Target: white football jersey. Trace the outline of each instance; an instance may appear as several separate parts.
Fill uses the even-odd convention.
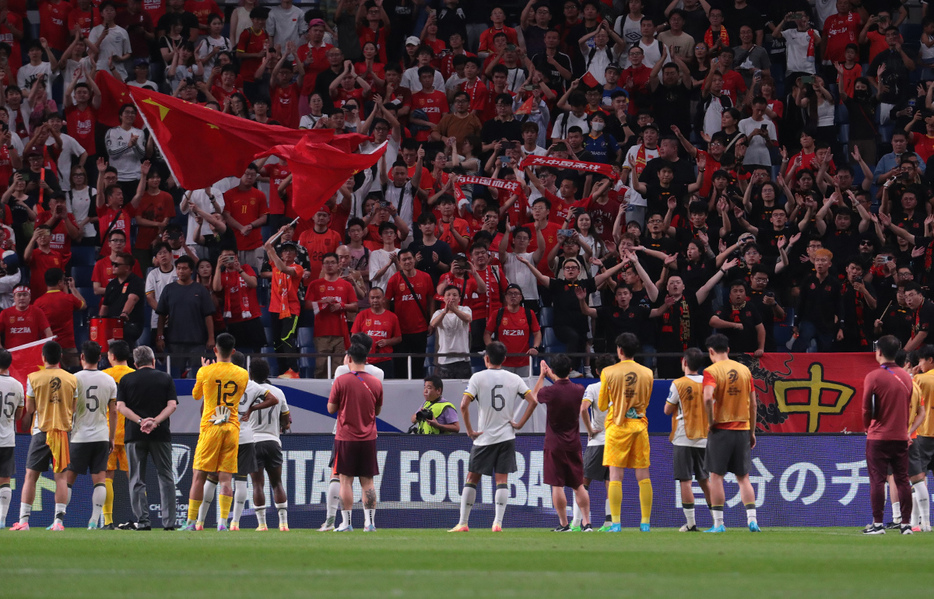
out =
[[[599,410],[598,403],[601,383],[597,382],[591,384],[586,388],[583,400],[589,403],[588,412],[593,427],[601,430],[592,438],[588,438],[587,447],[592,446],[605,445],[605,423],[607,412]]]
[[[15,447],[15,426],[14,419],[17,408],[24,406],[24,390],[22,384],[10,375],[0,375],[0,447]]]
[[[108,374],[98,370],[83,370],[75,374],[78,384],[78,398],[75,409],[73,426],[70,437],[71,442],[77,443],[109,441],[108,408],[110,401],[116,401],[117,387],[115,380]]]
[[[254,411],[251,415],[250,421],[254,430],[254,441],[258,443],[265,441],[274,441],[281,445],[280,438],[280,415],[289,413],[289,411],[284,392],[273,384],[265,383],[257,386],[276,397],[280,402],[271,407],[258,411]]]
[[[483,433],[474,440],[474,445],[482,446],[491,445],[515,438],[515,431],[511,424],[517,409],[518,403],[531,391],[525,381],[516,374],[500,369],[487,369],[472,375],[464,392],[478,402],[479,420],[474,430]]]
[[[250,380],[241,398],[238,410],[238,416],[244,415],[250,405],[261,403],[265,395],[266,390],[252,380]],[[239,439],[238,444],[242,445],[255,442],[253,423],[253,419],[251,418],[246,421],[240,420]]]

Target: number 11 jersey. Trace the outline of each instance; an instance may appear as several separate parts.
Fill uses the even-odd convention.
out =
[[[479,419],[475,429],[483,433],[473,441],[475,446],[485,446],[515,439],[515,433],[510,421],[514,420],[519,401],[531,392],[525,381],[516,374],[500,369],[488,369],[472,375],[464,393],[478,403]]]

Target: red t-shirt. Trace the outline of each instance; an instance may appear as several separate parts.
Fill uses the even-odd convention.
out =
[[[738,99],[746,92],[747,88],[744,80],[742,76],[733,69],[723,75],[723,79],[722,92],[730,98],[734,106],[738,104]]]
[[[593,236],[601,238],[604,242],[613,240],[612,231],[613,225],[620,208],[620,202],[610,196],[605,204],[600,204],[595,201],[591,195],[579,202],[591,216],[592,226],[591,228]]]
[[[215,14],[219,16],[223,19],[224,15],[214,0],[186,0],[184,7],[184,11],[192,13],[198,19],[199,27],[202,33],[207,33],[208,18],[211,14]]]
[[[912,133],[912,143],[914,150],[926,164],[931,155],[934,155],[934,137],[924,134],[916,133]]]
[[[148,14],[153,24],[154,23],[158,23],[159,19],[166,13],[166,0],[142,0],[142,10]]]
[[[373,31],[369,26],[364,26],[357,29],[358,37],[361,49],[367,42],[371,42],[375,44],[377,48],[377,56],[380,63],[387,63],[386,36],[386,27],[379,27],[377,31]]]
[[[240,54],[245,53],[254,54],[262,52],[265,44],[269,37],[266,31],[254,32],[251,26],[241,33],[235,50]],[[255,78],[255,73],[261,62],[261,58],[240,58],[240,72],[244,81],[253,82]],[[222,99],[218,97],[214,94],[216,99],[222,103]]]
[[[439,219],[437,225],[438,238],[448,244],[456,253],[464,250],[460,243],[459,244],[451,230],[454,229],[463,237],[467,239],[469,244],[471,233],[466,220],[455,217],[451,223],[445,223]]]
[[[449,79],[450,77],[455,71],[453,64],[455,54],[451,53],[448,53],[441,59],[440,70],[445,80]],[[475,57],[475,54],[466,51],[462,54],[466,57]]]
[[[269,177],[269,183],[270,189],[268,201],[269,209],[269,214],[281,215],[285,212],[286,207],[278,192],[279,187],[284,180],[292,173],[285,163],[279,163],[266,165],[261,169],[261,173],[265,176]],[[291,187],[289,187],[288,194],[291,195]]]
[[[493,41],[494,36],[499,33],[503,33],[506,34],[509,44],[518,45],[518,37],[515,29],[504,25],[500,30],[492,27],[482,32],[479,41],[479,46],[478,51],[483,52],[491,52],[494,46]]]
[[[507,353],[513,353],[524,354],[529,350],[531,333],[541,330],[534,312],[530,311],[531,321],[527,321],[525,308],[521,307],[514,313],[504,308],[502,319],[497,322],[496,317],[498,310],[487,319],[486,330],[495,334],[495,338],[506,346]],[[519,357],[507,357],[503,365],[509,367],[520,367],[528,365],[528,358]]]
[[[547,262],[547,256],[549,252],[558,242],[557,232],[563,227],[555,222],[549,221],[545,227],[541,230],[545,243],[545,248],[543,252],[542,257],[537,267],[539,271],[548,276],[552,276],[552,272]],[[530,223],[529,228],[532,233],[531,241],[526,252],[533,253],[537,250],[537,236],[534,230],[534,223]]]
[[[127,203],[120,210],[114,210],[107,206],[98,209],[97,212],[99,220],[99,228],[102,244],[107,242],[104,238],[110,228],[111,223],[117,218],[119,213],[119,219],[111,231],[116,230],[120,230],[125,233],[128,241],[130,240],[131,226],[132,218],[136,215],[131,204]]]
[[[15,78],[16,73],[18,69],[23,63],[19,40],[14,39],[11,29],[4,23],[0,25],[0,42],[7,44],[10,48],[10,53],[8,59],[9,68],[11,72],[10,75]],[[7,12],[7,23],[19,31],[23,32],[22,18],[11,9]],[[24,96],[28,95],[28,91]]]
[[[271,118],[277,121],[283,126],[291,128],[298,128],[300,120],[298,107],[299,97],[299,88],[294,82],[286,86],[277,86],[272,89],[272,93],[270,113]]]
[[[56,340],[62,347],[67,349],[75,347],[74,328],[74,312],[82,308],[82,301],[73,295],[56,289],[48,291],[34,302],[34,306],[40,309],[45,315],[54,335],[56,335]]]
[[[65,115],[68,132],[71,136],[75,138],[87,152],[89,156],[96,155],[95,127],[97,122],[97,117],[96,110],[89,104],[84,110],[80,110],[77,106],[72,106],[65,109]]]
[[[490,314],[494,314],[502,305],[501,299],[504,295],[508,282],[501,267],[489,265],[483,271],[478,271],[478,276],[483,280],[487,287],[487,294],[480,294],[478,290],[471,294],[467,295],[466,300],[462,303],[471,309],[473,320],[488,318]]]
[[[176,215],[174,203],[172,196],[163,190],[154,195],[144,192],[136,212],[136,216],[149,220],[160,222],[166,218],[172,219]],[[158,228],[144,225],[138,225],[134,248],[145,250],[149,249],[158,232]]]
[[[497,92],[491,85],[488,89],[488,96],[483,110],[479,116],[480,120],[484,122],[495,119],[497,116],[495,106],[496,97],[501,93],[506,93],[513,97],[516,97],[514,93],[507,89],[502,92]]]
[[[96,25],[101,24],[102,20],[96,8],[92,7],[89,11],[85,12],[77,8],[73,8],[68,14],[67,19],[69,33],[77,26],[80,26],[84,38],[89,37],[90,31]]]
[[[225,211],[230,214],[237,223],[244,226],[258,219],[267,212],[266,196],[256,188],[249,188],[242,192],[238,187],[234,187],[224,193]],[[241,251],[258,249],[263,244],[261,228],[256,226],[245,236],[238,230],[234,229],[234,233],[237,243],[237,248]]]
[[[0,320],[2,324],[3,348],[15,348],[25,344],[43,339],[45,330],[51,326],[44,312],[34,305],[30,305],[24,312],[13,306],[0,312]]]
[[[60,253],[63,261],[66,264],[70,261],[72,240],[67,231],[64,220],[60,220],[51,233],[50,248]],[[38,215],[36,225],[46,224],[52,218],[52,214],[48,211],[42,210]],[[72,224],[75,228],[79,228],[73,214],[69,213],[65,216]]]
[[[478,111],[478,114],[484,112],[489,98],[488,89],[486,85],[478,78],[476,82],[472,84],[468,81],[463,82],[458,86],[460,91],[466,92],[470,97],[470,110],[474,111]]]
[[[101,287],[106,288],[110,281],[114,278],[112,262],[111,258],[108,256],[97,261],[92,272],[91,281],[99,283]],[[132,270],[133,273],[142,278],[140,266],[138,261],[135,261]]]
[[[569,209],[577,200],[569,202],[546,189],[542,194],[551,204],[549,215],[549,221],[561,225],[559,228],[564,228],[564,224],[569,214]]]
[[[305,248],[309,255],[311,279],[317,279],[320,273],[324,254],[335,251],[337,247],[341,245],[343,241],[340,235],[332,229],[328,229],[323,233],[318,233],[312,228],[302,232],[298,239],[298,244]]]
[[[55,3],[49,1],[39,2],[40,36],[46,38],[50,47],[55,50],[64,51],[68,44],[69,33],[68,24],[68,16],[72,9],[71,5],[60,0]]]
[[[436,125],[439,123],[444,114],[449,112],[448,103],[444,92],[437,90],[430,92],[420,91],[412,94],[411,106],[412,110],[422,110],[426,115],[428,121]],[[423,142],[428,141],[431,131],[427,129],[422,129],[417,132],[415,138],[418,141]]]
[[[320,73],[328,69],[330,65],[327,59],[327,51],[334,46],[325,42],[321,47],[313,48],[309,44],[305,44],[297,49],[297,59],[303,62],[305,70],[305,74],[302,82],[301,95],[306,96],[314,91],[316,78]],[[312,59],[309,63],[307,59],[310,52]]]
[[[352,328],[352,333],[363,333],[373,339],[374,344],[368,359],[369,363],[385,362],[390,359],[384,354],[392,354],[393,350],[392,346],[387,345],[382,347],[377,347],[376,342],[380,340],[386,340],[401,336],[401,330],[397,316],[391,311],[385,310],[380,314],[376,314],[370,309],[365,309],[356,316]],[[384,357],[375,357],[380,354]]]
[[[343,337],[347,336],[346,314],[345,310],[332,311],[330,305],[334,303],[345,304],[357,302],[356,294],[352,285],[344,279],[330,281],[320,278],[310,282],[306,292],[306,302],[316,302],[320,304],[315,311],[314,337],[331,336]]]
[[[300,315],[301,307],[297,293],[305,270],[297,263],[291,266],[296,273],[291,276],[273,267],[269,311],[276,314],[281,318]]]
[[[845,49],[848,44],[857,44],[859,33],[862,28],[861,18],[857,12],[850,12],[845,15],[835,14],[828,17],[824,22],[824,27],[822,37],[825,43],[823,59],[841,63],[844,59]]]
[[[435,293],[435,297],[436,301],[443,301],[443,293],[445,288],[449,286],[455,286],[461,291],[462,299],[472,295],[476,295],[478,288],[477,282],[469,274],[464,278],[457,277],[449,272],[441,275],[437,288],[441,288],[441,293]]]
[[[383,405],[383,394],[382,383],[375,377],[365,372],[352,372],[336,377],[331,388],[328,403],[338,405],[335,439],[339,441],[366,441],[375,440],[377,436],[376,411]]]
[[[393,310],[399,319],[400,325],[404,324],[403,333],[409,334],[427,331],[429,327],[428,312],[430,298],[434,295],[435,289],[430,275],[422,271],[416,271],[415,275],[408,280],[415,293],[415,298],[407,285],[401,271],[394,274],[387,283],[386,292],[387,301],[393,302]]]
[[[47,288],[44,277],[47,270],[54,268],[58,268],[64,271],[66,262],[60,252],[55,250],[46,253],[36,248],[32,253],[28,264],[30,268],[30,286],[33,294],[37,297],[46,292]]]
[[[252,288],[248,287],[245,280],[236,271],[225,271],[220,275],[224,290],[223,300],[223,317],[229,323],[238,323],[260,317],[260,306],[257,296],[256,287]],[[255,272],[251,266],[245,264],[241,267],[246,275],[256,277]]]

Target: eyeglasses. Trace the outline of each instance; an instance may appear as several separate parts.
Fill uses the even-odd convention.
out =
[[[575,264],[569,264],[564,266],[564,270],[579,270],[579,266]]]
[[[120,266],[130,266],[126,263],[118,262],[113,262],[112,260],[111,264],[115,267]]]

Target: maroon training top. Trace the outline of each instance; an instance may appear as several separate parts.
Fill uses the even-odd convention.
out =
[[[544,449],[548,451],[564,450],[569,451],[581,451],[581,441],[579,427],[580,410],[585,389],[583,386],[566,380],[558,380],[551,386],[542,388],[537,395],[537,402],[547,406],[545,442]]]
[[[868,431],[867,440],[908,440],[908,426],[910,403],[912,392],[912,381],[910,375],[893,363],[886,363],[867,374],[864,381],[863,412],[863,421]]]
[[[383,399],[382,384],[377,378],[365,372],[352,372],[336,377],[327,402],[338,405],[336,440],[343,441],[365,441],[377,439],[376,410],[382,405]]]

